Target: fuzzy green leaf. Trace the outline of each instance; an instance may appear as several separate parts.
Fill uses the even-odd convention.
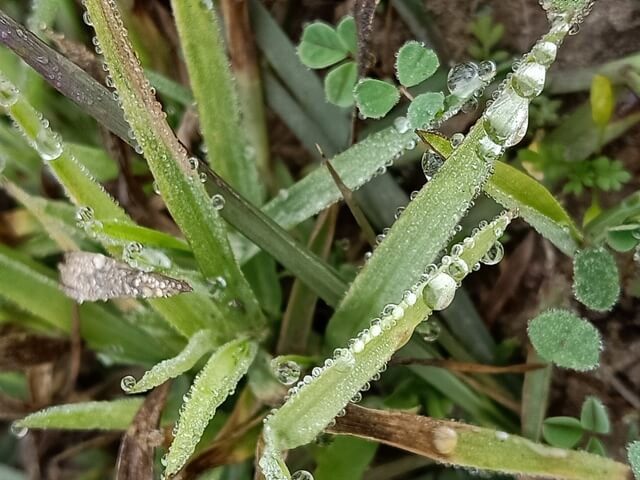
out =
[[[619,274],[615,260],[609,251],[602,247],[593,247],[578,252],[574,258],[574,294],[579,301],[591,309],[598,311],[609,311],[617,301],[620,293]]]
[[[385,116],[396,104],[399,100],[400,96],[398,89],[390,83],[380,80],[366,78],[357,83],[354,90],[354,94],[357,106],[360,112],[364,117],[377,119]]]
[[[433,121],[437,114],[443,110],[445,97],[441,92],[429,92],[417,96],[411,103],[408,108],[407,116],[413,128],[421,128]]]
[[[634,476],[635,476],[636,480],[640,480],[640,441],[636,441],[629,444],[627,448],[628,450],[628,455],[629,461],[631,465]]]
[[[303,64],[311,68],[324,68],[332,65],[342,60],[346,57],[348,51],[336,30],[329,25],[321,22],[317,22],[309,25],[304,29],[301,42],[298,48],[298,55]]]
[[[143,402],[143,398],[128,398],[109,401],[100,401],[70,404],[54,406],[29,415],[15,423],[17,427],[24,428],[47,429],[90,430],[126,430]]]
[[[217,409],[227,397],[233,393],[239,380],[245,375],[257,352],[257,345],[247,340],[235,340],[222,346],[212,355],[207,363],[196,377],[188,393],[188,397],[183,404],[173,440],[166,457],[166,475],[174,475],[181,469],[192,454],[206,427],[215,414]]]
[[[346,50],[354,55],[357,53],[357,36],[355,20],[352,16],[345,16],[338,24],[336,28],[339,39]]]
[[[630,251],[636,247],[640,241],[638,237],[640,232],[640,224],[631,224],[629,225],[622,225],[610,228],[607,232],[606,240],[608,245],[614,250],[618,252],[626,252]]]
[[[546,419],[543,424],[543,437],[548,443],[554,446],[564,448],[573,448],[580,440],[584,432],[580,423],[575,417],[551,417]]]
[[[401,84],[406,87],[412,87],[422,82],[430,77],[435,73],[439,66],[439,61],[437,56],[433,50],[428,49],[423,45],[416,41],[411,41],[404,44],[400,49],[398,53],[395,67],[396,69],[396,75]]]
[[[603,457],[607,457],[606,449],[602,441],[595,437],[591,437],[588,442],[585,449],[586,451]]]
[[[551,309],[537,316],[529,322],[528,333],[530,339],[537,352],[545,359],[552,362],[561,367],[583,371],[595,368],[599,363],[599,356],[601,348],[601,339],[598,330],[587,321],[569,311],[563,310]]]
[[[610,424],[607,411],[601,400],[591,396],[586,399],[582,406],[580,420],[581,424],[583,428],[592,432],[602,434],[610,434]]]
[[[354,96],[353,92],[357,79],[357,63],[349,61],[331,70],[327,75],[325,79],[325,94],[328,101],[340,107],[349,107],[353,105],[354,101]]]

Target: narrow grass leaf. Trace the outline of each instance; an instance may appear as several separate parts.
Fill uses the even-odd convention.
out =
[[[146,372],[141,379],[137,381],[132,377],[124,377],[121,383],[126,394],[134,394],[144,392],[162,384],[169,379],[174,378],[191,369],[202,356],[213,348],[212,336],[212,332],[206,330],[202,330],[192,335],[184,349],[176,356],[165,360],[153,366],[153,368]]]
[[[584,402],[581,409],[580,422],[583,428],[592,432],[600,434],[609,434],[611,429],[609,418],[606,408],[600,399],[590,396]]]
[[[14,423],[19,428],[76,430],[126,430],[143,402],[142,397],[109,401],[98,401],[61,405],[48,408],[32,414]]]
[[[331,444],[327,447],[319,450],[316,459],[317,466],[313,476],[315,480],[361,480],[374,457],[377,449],[377,444],[369,441],[357,438],[343,436],[335,438]]]
[[[239,380],[245,375],[257,352],[257,345],[247,340],[237,340],[228,343],[219,348],[212,356],[195,379],[182,406],[173,441],[165,459],[165,471],[167,475],[174,475],[182,468],[192,454],[206,427],[215,414],[216,410],[229,395],[233,393]]]
[[[543,435],[545,440],[551,445],[563,448],[573,448],[580,440],[584,433],[582,426],[579,420],[573,417],[562,416],[560,417],[551,417],[546,419],[543,424]]]
[[[522,435],[534,441],[539,441],[542,433],[542,426],[548,406],[551,383],[552,369],[551,365],[547,365],[544,369],[526,372],[525,376],[522,391],[521,424],[522,430]],[[529,347],[529,352],[527,358],[527,363],[537,363],[542,360],[534,349]]]
[[[620,288],[619,272],[614,258],[610,252],[603,247],[592,247],[579,251],[574,258],[574,278],[573,287],[576,298],[587,307],[597,311],[608,311],[613,307],[619,298]]]
[[[398,52],[395,66],[396,70],[396,75],[401,84],[406,87],[412,87],[422,82],[430,77],[435,73],[439,66],[439,61],[435,52],[427,48],[422,44],[416,41],[411,41],[404,44]]]
[[[531,341],[536,350],[545,360],[550,361],[561,367],[582,371],[591,370],[598,366],[600,353],[602,347],[600,334],[596,328],[587,321],[566,310],[551,309],[539,315],[530,321],[528,328],[528,334]]]

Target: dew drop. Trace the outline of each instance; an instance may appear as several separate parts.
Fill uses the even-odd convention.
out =
[[[491,80],[495,76],[496,72],[496,65],[494,61],[488,60],[490,61],[484,61],[479,64],[478,69],[478,73],[482,81],[487,82]]]
[[[497,159],[501,155],[503,151],[503,147],[497,143],[494,142],[489,136],[485,134],[479,138],[475,148],[478,155],[483,159],[487,161],[492,161]]]
[[[557,46],[553,42],[545,41],[541,41],[534,46],[532,50],[532,56],[535,61],[540,64],[544,66],[548,66],[555,61],[557,53]]]
[[[17,438],[23,438],[27,435],[28,431],[28,427],[21,426],[16,422],[12,422],[10,428],[11,434],[15,436]]]
[[[434,321],[430,320],[425,320],[416,328],[416,332],[420,335],[423,340],[428,343],[436,341],[440,335],[441,329],[440,325]]]
[[[505,441],[509,439],[509,434],[503,431],[496,431],[495,434],[497,440],[501,441]]]
[[[515,72],[511,80],[513,89],[522,97],[531,99],[539,95],[542,91],[544,87],[546,76],[546,70],[544,66],[538,63],[532,62],[523,65]]]
[[[433,310],[442,310],[448,307],[454,299],[457,286],[457,282],[449,274],[442,272],[438,272],[431,278],[428,281],[424,287],[422,292],[425,303]]]
[[[457,445],[458,437],[456,431],[449,427],[445,426],[439,426],[434,430],[433,435],[433,443],[436,450],[440,453],[446,455],[452,453],[455,449]]]
[[[43,127],[38,132],[34,141],[34,146],[43,160],[48,161],[54,160],[60,157],[63,151],[63,144],[58,134],[53,132],[49,128]]]
[[[275,376],[278,380],[280,382],[285,385],[291,385],[298,381],[302,370],[300,365],[292,360],[288,360],[277,357],[271,361],[271,367]]]
[[[314,479],[313,475],[309,472],[305,470],[298,470],[291,475],[291,480],[314,480]]]
[[[410,122],[408,118],[403,116],[400,116],[395,119],[393,123],[394,127],[399,134],[403,134],[408,132],[411,126]]]
[[[484,128],[491,139],[496,143],[504,144],[506,147],[512,146],[520,142],[526,133],[528,122],[528,100],[520,96],[511,88],[505,88],[502,93],[494,103],[486,110],[484,124]]]
[[[474,97],[472,98],[462,105],[461,110],[464,113],[470,113],[474,111],[478,108],[478,98]]]
[[[87,222],[91,222],[94,218],[94,210],[90,207],[85,206],[79,208],[76,212],[76,220],[80,228],[84,228]]]
[[[199,165],[199,159],[198,161],[197,157],[189,157],[188,161],[189,163],[190,168],[194,170],[197,170]]]
[[[443,164],[444,160],[442,156],[437,153],[433,151],[429,150],[423,156],[421,162],[422,169],[428,182],[434,176]]]
[[[500,262],[504,255],[504,248],[502,244],[498,241],[496,241],[485,255],[482,257],[481,262],[487,265],[494,265]]]
[[[204,184],[207,180],[207,176],[205,172],[201,172],[199,175],[199,181]]]
[[[482,86],[482,81],[480,77],[478,65],[472,62],[468,62],[456,65],[448,72],[447,81],[447,86],[451,94],[463,98],[470,97],[474,91]]]
[[[453,258],[451,262],[447,267],[447,272],[456,282],[460,283],[469,272],[469,268],[466,262],[460,258]]]
[[[154,193],[158,195],[161,195],[160,187],[156,181],[153,181],[152,186]]]
[[[133,376],[127,375],[122,378],[120,384],[122,390],[126,393],[130,392],[134,388],[136,384],[136,380]]]
[[[214,194],[211,198],[211,202],[214,209],[219,211],[223,209],[225,205],[225,198],[220,194]]]
[[[462,144],[462,141],[463,143],[465,137],[464,134],[460,133],[455,133],[451,138],[451,145],[455,148]]]

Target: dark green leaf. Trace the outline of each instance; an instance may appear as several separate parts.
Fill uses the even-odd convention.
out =
[[[619,274],[615,259],[604,247],[593,247],[578,252],[574,258],[574,280],[573,287],[576,298],[582,303],[593,310],[604,311],[611,309],[618,299],[620,293]]]

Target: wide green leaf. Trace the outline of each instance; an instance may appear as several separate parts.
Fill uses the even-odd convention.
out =
[[[545,440],[551,445],[563,448],[572,448],[579,442],[583,435],[584,431],[579,420],[572,417],[550,417],[545,420],[543,424],[543,435]]]
[[[298,49],[298,54],[303,64],[311,68],[324,68],[332,65],[340,61],[345,58],[348,50],[334,28],[322,22],[317,22],[309,25],[304,29],[300,45]]]
[[[582,303],[593,310],[602,311],[610,310],[617,301],[620,293],[620,283],[618,269],[614,258],[609,251],[602,247],[593,247],[579,251],[574,258],[574,278],[573,287],[576,298]]]
[[[422,82],[430,77],[435,73],[439,66],[439,61],[435,52],[427,48],[422,44],[416,41],[411,41],[404,44],[398,52],[395,66],[396,70],[396,75],[401,84],[406,87],[412,87]]]
[[[353,91],[357,107],[361,114],[367,118],[380,118],[386,115],[398,102],[400,98],[400,94],[397,88],[393,85],[385,81],[369,78],[365,78],[357,83]]]
[[[349,61],[331,70],[327,75],[325,79],[325,92],[327,100],[336,105],[343,107],[349,107],[353,105],[354,101],[354,97],[353,90],[357,80],[357,63]]]
[[[596,328],[587,321],[566,310],[551,309],[537,316],[529,322],[528,333],[530,339],[537,352],[545,359],[552,362],[561,367],[583,371],[592,369],[598,366],[600,351],[602,347],[600,334]]]

